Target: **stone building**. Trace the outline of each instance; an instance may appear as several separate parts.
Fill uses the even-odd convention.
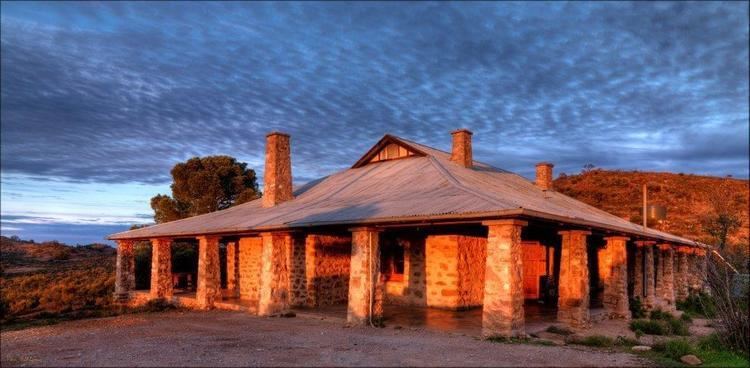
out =
[[[282,314],[294,309],[341,305],[349,324],[367,324],[382,316],[384,309],[413,307],[481,311],[482,336],[513,336],[525,333],[525,308],[543,302],[554,319],[578,329],[591,325],[593,310],[599,318],[630,318],[629,299],[639,297],[648,308],[673,309],[676,300],[687,296],[690,288],[701,288],[707,246],[674,235],[641,227],[554,191],[552,163],[538,163],[535,182],[472,159],[472,132],[463,129],[452,132],[452,152],[446,152],[387,134],[349,168],[293,189],[289,135],[276,132],[267,135],[263,198],[218,212],[110,235],[118,244],[116,299],[133,303],[157,297],[201,309],[222,308],[245,310],[263,316]],[[171,271],[171,244],[188,241],[198,246],[197,287],[194,292],[176,292],[177,278]],[[148,240],[152,246],[151,284],[149,291],[134,291],[134,243]]]

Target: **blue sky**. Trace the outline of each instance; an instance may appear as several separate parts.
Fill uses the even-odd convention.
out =
[[[554,161],[557,172],[577,173],[587,162],[607,169],[637,169],[748,177],[748,3],[612,3],[205,3],[42,3],[2,2],[1,234],[78,243],[102,241],[106,234],[151,220],[150,197],[158,193],[169,193],[169,170],[175,163],[197,155],[228,154],[248,163],[262,177],[264,133],[278,129],[291,133],[294,176],[298,184],[347,167],[387,132],[447,150],[450,144],[449,130],[464,126],[474,131],[475,158],[531,177],[535,161]]]

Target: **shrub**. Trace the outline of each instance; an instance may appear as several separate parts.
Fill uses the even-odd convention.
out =
[[[633,318],[644,318],[646,315],[646,311],[644,307],[640,298],[638,297],[634,297],[636,298],[631,298],[629,302],[629,308],[631,312]]]
[[[545,330],[548,332],[562,335],[566,336],[571,335],[574,333],[569,328],[565,327],[560,327],[555,325],[551,325]]]
[[[735,294],[732,287],[738,275],[722,264],[712,260],[708,262],[706,283],[710,289],[712,297],[710,306],[713,307],[714,321],[719,338],[723,344],[733,350],[741,352],[745,356],[750,356],[750,318],[748,311],[750,302],[748,292]],[[706,305],[703,305],[704,309],[708,309]]]
[[[683,320],[672,318],[666,321],[669,325],[670,333],[675,335],[684,336],[689,336],[689,329],[687,325]]]
[[[598,335],[591,335],[579,340],[573,342],[577,344],[594,347],[610,347],[614,345],[614,340],[606,336]]]
[[[638,340],[623,336],[618,336],[615,342],[617,346],[624,346],[628,347],[638,345],[640,344]]]
[[[650,319],[655,320],[667,320],[674,319],[674,317],[671,313],[663,311],[659,309],[657,309],[650,312]]]
[[[687,323],[692,323],[693,319],[689,312],[683,312],[683,313],[680,317],[681,320]]]
[[[674,339],[666,342],[664,351],[666,355],[678,361],[682,356],[692,353],[692,348],[686,339]]]
[[[683,301],[679,301],[675,304],[679,310],[690,313],[692,315],[704,316],[712,319],[716,313],[716,307],[714,299],[709,295],[702,291],[699,292],[691,292],[687,298]]]
[[[668,335],[670,332],[670,328],[668,324],[663,321],[640,319],[632,320],[630,324],[630,329],[637,332],[639,331],[642,333],[652,335]]]

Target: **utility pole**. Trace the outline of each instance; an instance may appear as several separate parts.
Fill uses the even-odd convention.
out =
[[[643,228],[646,229],[647,227],[647,184],[644,183],[643,186],[643,216],[642,214],[643,220]]]

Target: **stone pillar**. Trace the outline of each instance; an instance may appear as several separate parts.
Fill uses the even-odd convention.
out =
[[[172,239],[164,238],[151,239],[152,249],[151,283],[150,292],[150,298],[155,299],[162,298],[170,300],[173,294],[173,289],[171,269],[171,247]]]
[[[318,236],[314,235],[308,235],[305,240],[305,259],[306,265],[305,269],[306,281],[306,299],[305,304],[309,307],[314,307],[318,306],[318,294],[316,285],[317,271],[317,253],[316,249],[318,246]]]
[[[266,232],[261,234],[262,242],[260,285],[260,293],[258,307],[258,315],[263,316],[279,315],[289,312],[291,299],[290,276],[293,237],[291,232]]]
[[[698,257],[695,249],[691,249],[688,255],[688,264],[689,276],[688,278],[689,288],[692,292],[696,292],[700,290],[700,281],[698,261]]]
[[[630,319],[629,303],[627,289],[627,250],[626,245],[629,238],[620,236],[606,237],[605,239],[607,243],[604,251],[600,253],[599,265],[606,268],[599,273],[604,277],[602,280],[604,285],[603,300],[604,308],[612,315],[621,318]]]
[[[576,230],[559,231],[562,239],[561,255],[558,294],[558,321],[565,323],[577,328],[587,328],[590,324],[589,304],[590,296],[587,247],[587,236],[592,234],[588,231]]]
[[[229,294],[233,297],[239,297],[240,293],[239,282],[239,245],[237,241],[229,241],[227,244],[227,289]]]
[[[675,303],[674,280],[674,253],[672,247],[668,244],[660,244],[659,247],[661,251],[662,267],[660,296],[662,300],[664,309],[671,311],[676,311]]]
[[[485,269],[484,295],[482,317],[482,334],[483,338],[496,337],[506,337],[525,336],[525,331],[522,250],[521,239],[522,227],[528,224],[523,221],[510,219],[484,222],[483,224],[488,227],[487,254]]]
[[[214,307],[215,302],[221,301],[220,273],[219,254],[219,237],[215,236],[198,236],[198,268],[196,300],[198,308],[203,309],[210,309]]]
[[[675,285],[676,300],[683,301],[689,296],[688,265],[688,256],[687,252],[688,248],[684,247],[678,247],[676,254],[677,259],[676,262]]]
[[[290,305],[293,307],[300,307],[306,305],[307,295],[306,255],[306,237],[302,234],[293,233],[292,238],[289,268],[290,292]]]
[[[654,309],[656,305],[655,282],[655,278],[653,246],[655,243],[652,241],[637,241],[636,245],[643,250],[645,267],[644,271],[645,277],[644,283],[645,283],[643,302],[643,306],[648,310]]]
[[[383,315],[376,315],[377,311],[382,310],[382,306],[377,306],[375,296],[377,287],[382,284],[378,282],[380,269],[379,231],[374,228],[363,227],[351,229],[352,235],[352,245],[348,302],[347,323],[362,325],[369,323],[371,316],[373,320],[379,319]]]
[[[129,291],[134,290],[135,288],[135,268],[134,247],[135,241],[131,240],[117,240],[116,276],[114,297],[116,302],[126,302],[129,298]]]
[[[642,302],[644,301],[643,278],[644,280],[643,266],[643,262],[644,252],[642,247],[635,247],[634,268],[634,273],[633,278],[634,280],[633,297],[638,299]]]

